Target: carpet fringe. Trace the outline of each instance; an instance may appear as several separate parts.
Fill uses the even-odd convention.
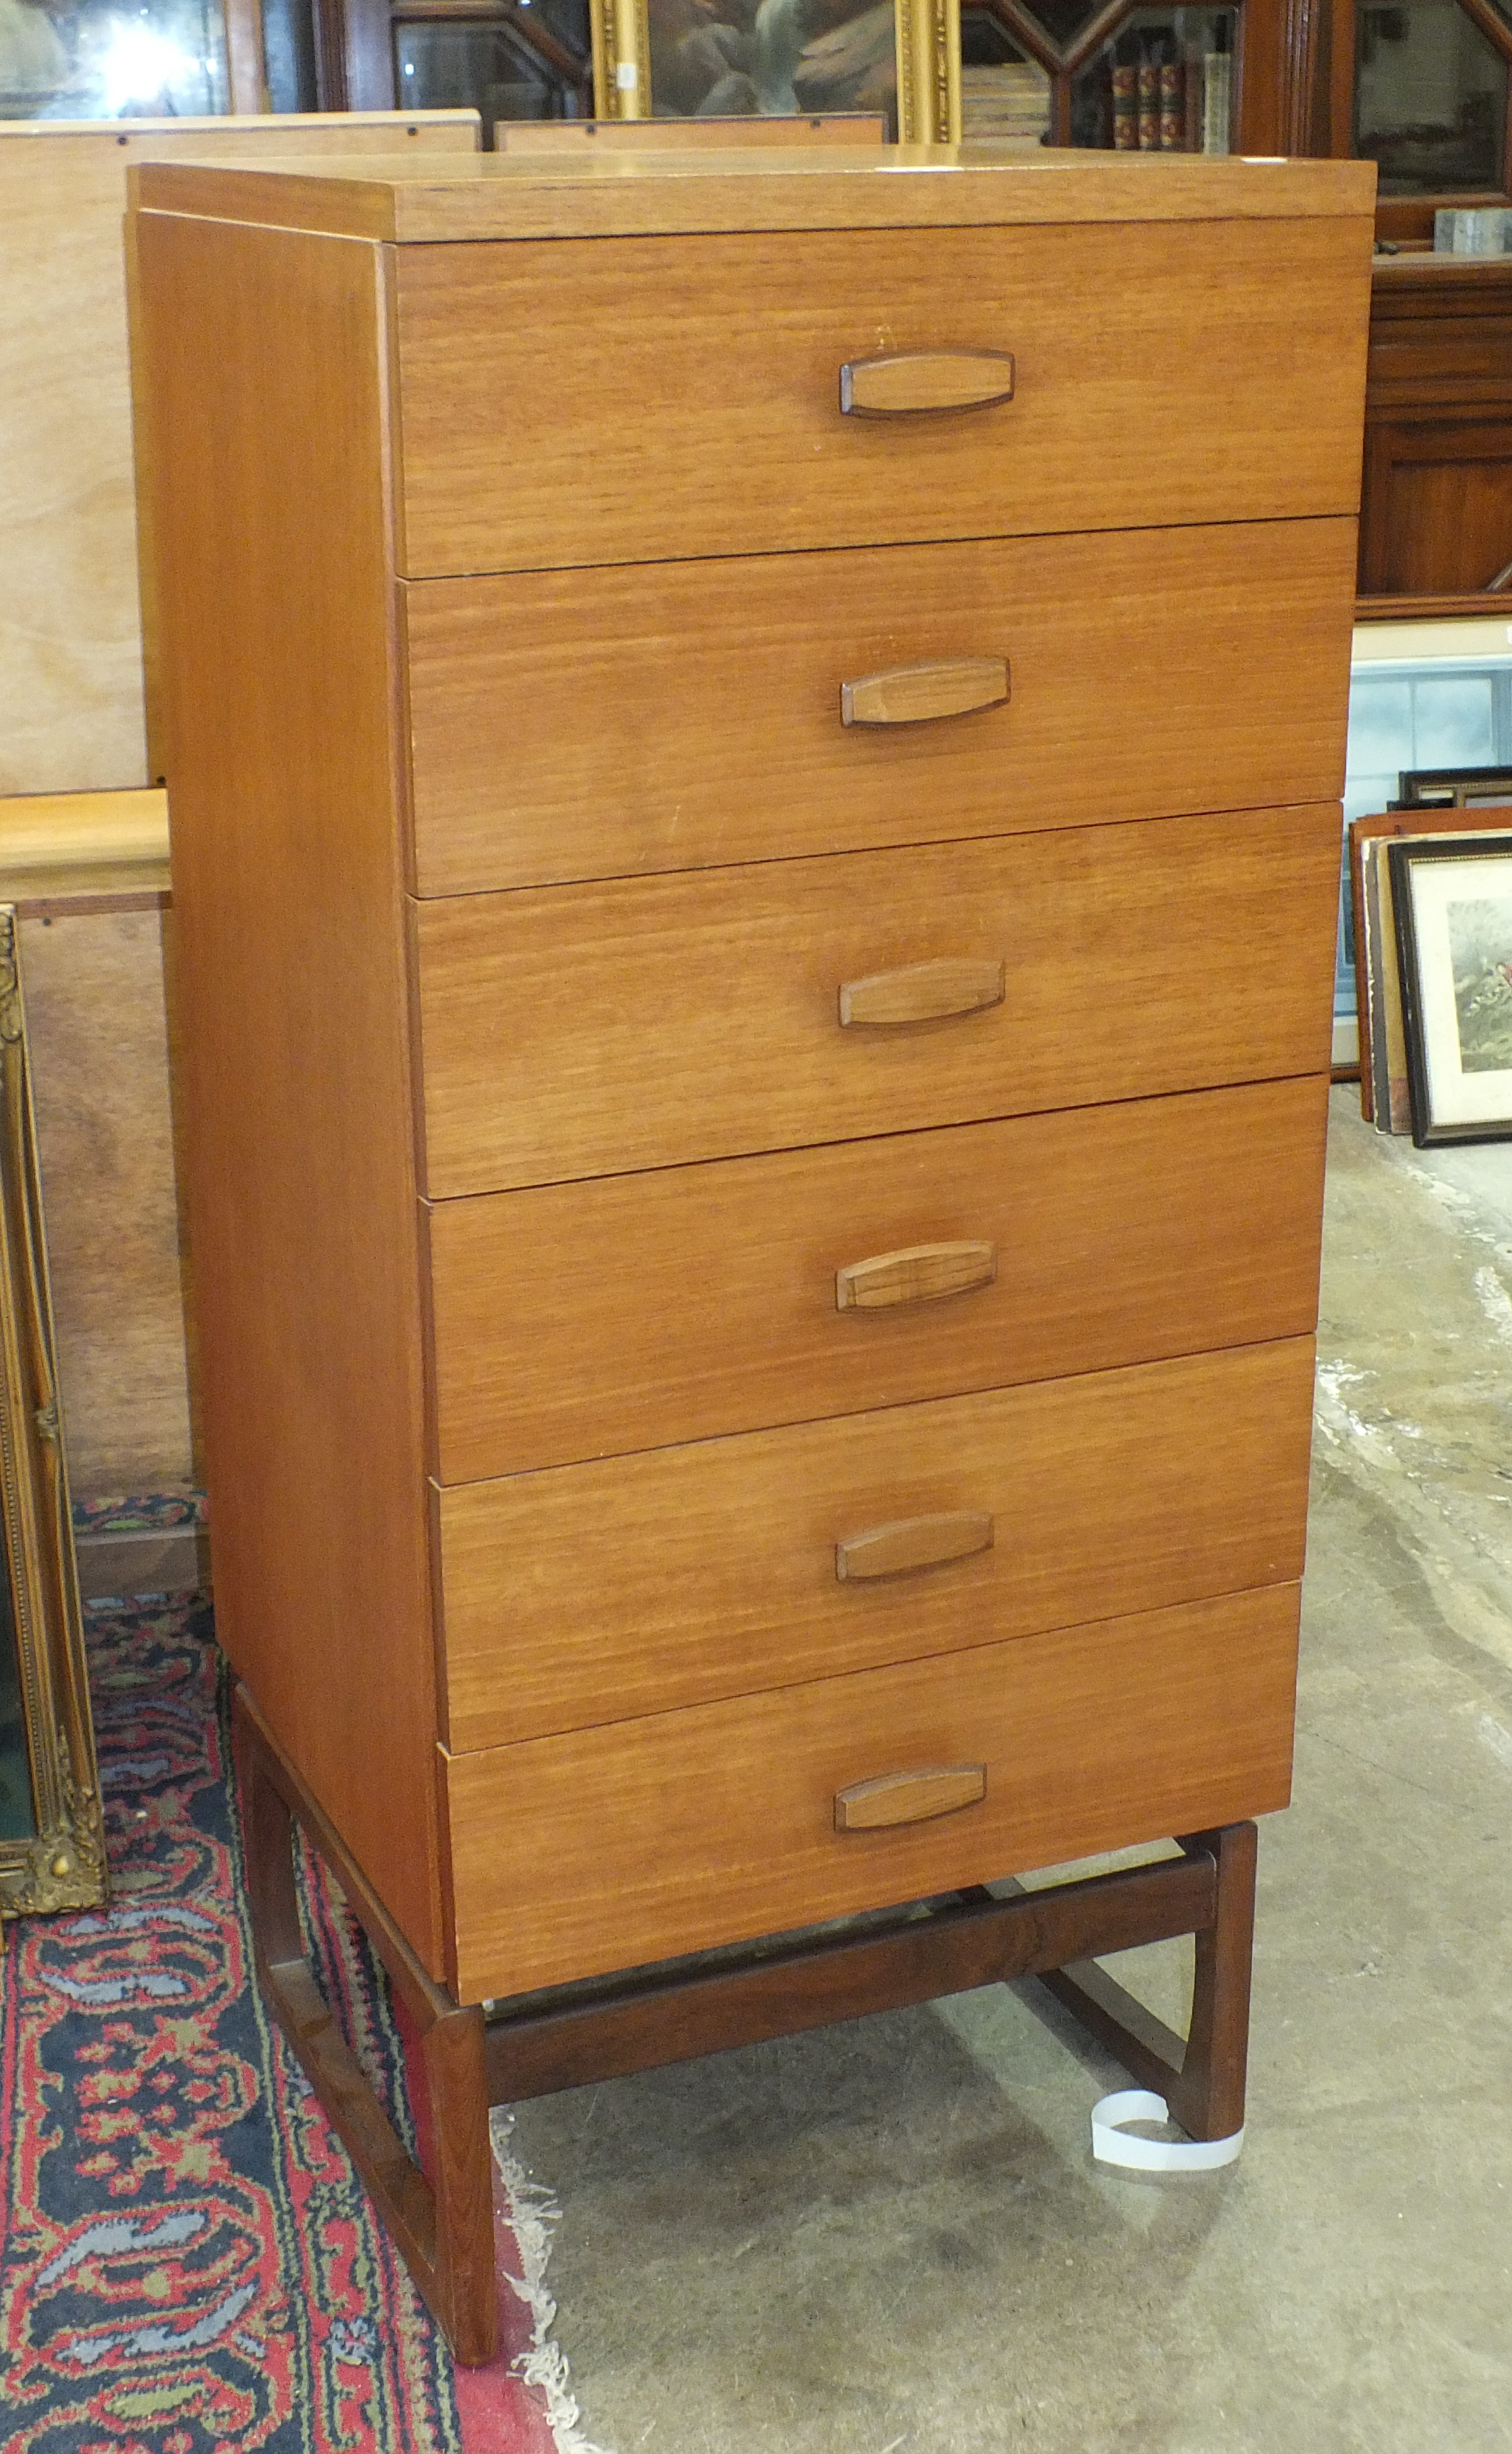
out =
[[[548,2186],[536,2182],[507,2149],[514,2116],[501,2109],[490,2118],[490,2137],[494,2157],[508,2198],[510,2222],[520,2247],[523,2276],[506,2278],[530,2313],[532,2335],[530,2346],[511,2363],[511,2372],[544,2396],[548,2424],[559,2454],[607,2454],[581,2432],[580,2408],[570,2389],[567,2356],[551,2334],[558,2309],[546,2281],[553,2233],[562,2217],[561,2205]]]

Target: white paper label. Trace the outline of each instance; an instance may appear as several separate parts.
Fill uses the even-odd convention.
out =
[[[1133,2122],[1163,2122],[1170,2120],[1165,2100],[1150,2091],[1129,2090],[1107,2095],[1094,2106],[1091,2116],[1092,2150],[1095,2160],[1128,2169],[1161,2172],[1187,2172],[1216,2169],[1236,2160],[1243,2145],[1244,2128],[1217,2141],[1160,2141],[1130,2135],[1123,2126]]]

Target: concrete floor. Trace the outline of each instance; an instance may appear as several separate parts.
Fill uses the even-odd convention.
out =
[[[564,2205],[549,2275],[587,2437],[626,2454],[1472,2454],[1512,2446],[1512,1922],[1507,1877],[1512,1757],[1512,1145],[1430,1157],[1374,1135],[1345,1091],[1335,1095],[1295,1806],[1263,1829],[1248,2138],[1241,2162],[1219,2175],[1134,2178],[1091,2163],[1087,2111],[1122,2075],[1025,1989],[999,1988],[520,2107],[511,2147]],[[1116,1963],[1157,2008],[1177,2017],[1184,1949],[1173,1944]]]

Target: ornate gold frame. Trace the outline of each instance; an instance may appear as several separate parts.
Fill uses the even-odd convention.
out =
[[[30,1839],[0,1841],[0,1913],[6,1916],[93,1906],[107,1896],[103,1816],[90,1709],[67,1472],[61,1438],[37,1154],[13,904],[0,904],[0,1492],[36,1830]]]
[[[961,138],[960,61],[960,0],[894,0],[898,79],[899,136],[903,144],[955,145]],[[647,0],[591,0],[595,117],[633,120],[650,116],[653,108]]]

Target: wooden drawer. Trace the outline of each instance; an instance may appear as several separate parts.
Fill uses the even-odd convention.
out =
[[[405,588],[416,891],[432,895],[1154,815],[1324,798],[1341,791],[1355,563],[1355,523],[1323,520],[966,544],[431,581]],[[842,723],[841,684],[902,666],[985,654],[1006,659],[1010,702],[952,719],[880,725]]]
[[[445,1609],[444,1736],[460,1752],[1300,1578],[1303,1566],[1313,1382],[1313,1340],[1298,1339],[860,1416],[448,1490],[435,1496]]]
[[[411,576],[1036,533],[1355,513],[1358,499],[1367,225],[1232,222],[873,231],[401,247],[394,261],[402,462],[401,570]],[[842,415],[840,369],[880,354],[943,350],[1012,352],[1016,392],[998,406],[919,418]]]
[[[870,1408],[1311,1331],[1315,1318],[1327,1079],[1322,1076],[902,1136],[438,1204],[428,1215],[436,1398],[435,1472],[445,1484]],[[868,1255],[971,1239],[992,1244],[997,1273],[989,1283],[939,1301],[840,1310],[836,1271]]]
[[[445,1197],[1326,1069],[1341,821],[1333,803],[1227,818],[1170,819],[621,882],[448,899],[413,906],[423,1047],[427,1192]],[[1003,1002],[946,1021],[840,1028],[841,984],[946,956],[1005,967]]]
[[[1281,1586],[471,1754],[440,1756],[449,1836],[458,1998],[471,2001],[633,1965],[1270,1811],[1288,1802],[1299,1588]],[[833,1800],[839,1788],[898,1771],[985,1763],[985,1799],[952,1815],[898,1829],[836,1832]]]

